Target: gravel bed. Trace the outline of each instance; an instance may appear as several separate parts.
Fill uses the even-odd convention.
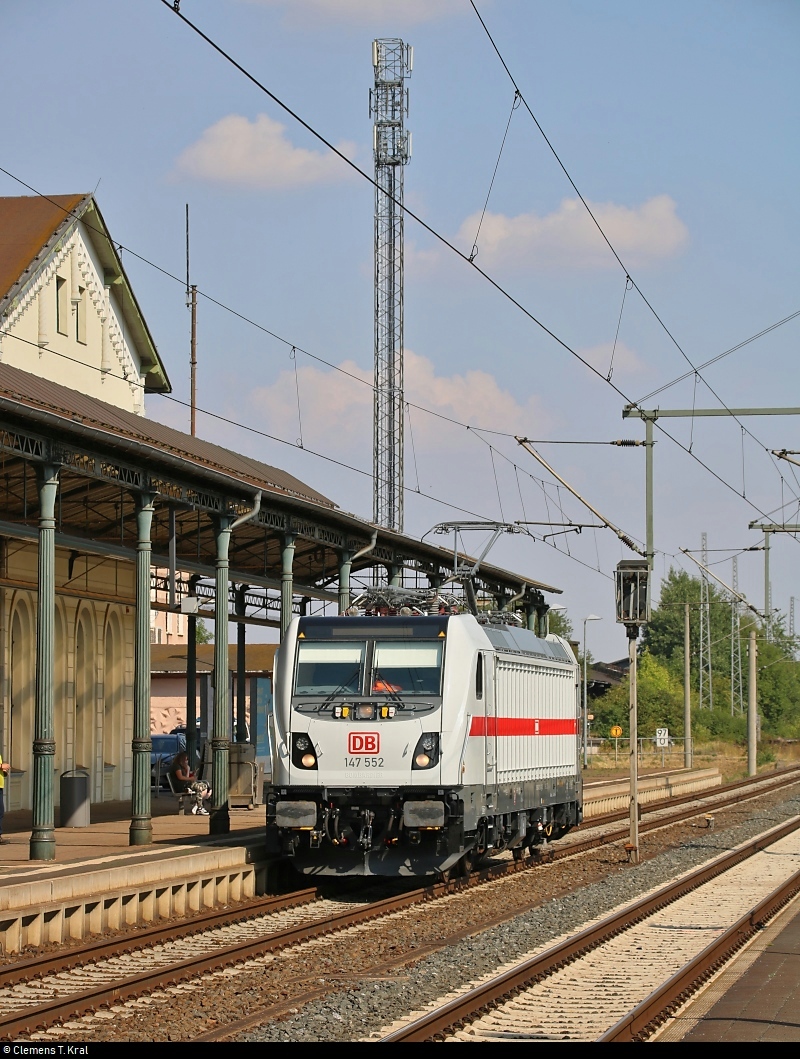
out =
[[[208,1030],[275,1004],[289,1005],[301,995],[316,988],[330,988],[333,992],[238,1038],[243,1041],[358,1040],[453,989],[461,987],[556,936],[578,929],[584,922],[800,812],[800,795],[790,797],[783,790],[757,800],[715,811],[716,829],[710,832],[688,822],[643,835],[641,845],[644,860],[639,866],[628,865],[621,843],[498,880],[332,936],[296,946],[242,967],[206,975],[202,982],[179,987],[115,1009],[116,1018],[107,1013],[79,1018],[51,1036],[37,1034],[38,1040],[103,1041],[192,1040]],[[376,965],[391,960],[406,961],[377,980],[369,975]],[[437,943],[447,944],[440,952],[416,956],[415,949]],[[507,922],[487,929],[487,922],[508,915]],[[463,933],[472,936],[448,944],[448,939]]]
[[[363,1038],[454,989],[466,987],[472,980],[566,932],[578,930],[580,925],[700,864],[800,812],[800,796],[794,796],[752,815],[748,820],[722,830],[702,831],[680,848],[665,851],[623,873],[615,873],[459,943],[420,961],[406,978],[395,983],[372,982],[308,1004],[296,1015],[238,1036],[239,1041],[352,1041]]]

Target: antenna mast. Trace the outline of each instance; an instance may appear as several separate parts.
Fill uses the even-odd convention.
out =
[[[373,42],[374,89],[370,93],[370,116],[374,117],[375,203],[375,320],[373,466],[374,486],[374,523],[401,532],[403,528],[403,430],[404,422],[403,379],[403,168],[411,158],[411,135],[404,129],[404,118],[408,113],[408,92],[403,82],[411,73],[414,50],[400,39],[378,39]]]
[[[196,285],[190,285],[190,255],[189,232],[189,206],[187,202],[186,210],[186,303],[191,312],[190,366],[190,428],[191,436],[196,436],[196,369],[197,365],[196,352],[196,325],[197,291]]]

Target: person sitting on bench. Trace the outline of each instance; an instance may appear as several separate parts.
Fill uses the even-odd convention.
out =
[[[189,765],[188,755],[184,750],[175,755],[170,770],[170,774],[176,792],[191,792],[195,798],[195,804],[192,809],[192,814],[209,815],[208,809],[202,804],[211,797],[212,791],[208,784],[202,780],[198,780]]]

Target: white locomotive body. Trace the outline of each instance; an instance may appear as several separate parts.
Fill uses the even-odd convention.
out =
[[[471,615],[442,614],[434,616],[303,618],[292,621],[276,658],[272,723],[273,771],[267,802],[267,851],[289,856],[298,870],[311,874],[425,875],[462,868],[492,850],[512,849],[517,856],[550,835],[557,835],[580,822],[582,791],[579,757],[579,669],[569,644],[554,635],[544,639],[513,625],[482,624]]]

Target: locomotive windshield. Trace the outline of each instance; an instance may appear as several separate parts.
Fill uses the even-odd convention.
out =
[[[363,684],[365,643],[326,643],[301,641],[298,645],[298,651],[295,694],[300,695],[341,694],[359,694]]]
[[[430,695],[435,696],[440,694],[442,649],[441,642],[428,643],[412,642],[399,643],[395,642],[376,642],[373,658],[371,693],[376,694]]]

